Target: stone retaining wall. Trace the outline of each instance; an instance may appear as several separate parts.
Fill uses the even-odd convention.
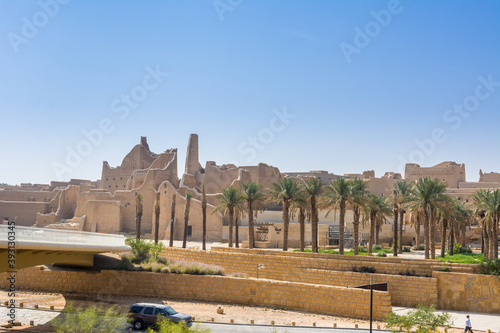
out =
[[[459,273],[471,273],[475,274],[479,273],[479,269],[478,265],[474,265],[453,263],[442,262],[438,260],[431,260],[411,259],[400,257],[357,256],[332,254],[296,252],[273,251],[256,249],[241,249],[222,247],[212,247],[211,252],[225,253],[230,254],[242,254],[274,256],[287,258],[291,260],[304,259],[308,259],[310,268],[327,269],[345,271],[350,271],[352,267],[369,266],[374,267],[377,273],[390,274],[397,274],[408,271],[413,272],[419,276],[432,276],[432,272],[447,266],[450,272]]]
[[[160,297],[190,300],[211,301],[225,303],[275,307],[346,317],[368,319],[369,313],[370,292],[368,290],[322,285],[248,278],[240,278],[217,276],[204,276],[118,271],[86,272],[40,270],[40,268],[29,268],[17,271],[16,282],[16,290],[27,290],[48,292],[84,294],[92,296],[141,296]],[[387,318],[392,309],[390,296],[388,292],[376,291],[374,295],[374,319],[381,320]],[[9,289],[8,273],[1,273],[0,278],[0,288]]]
[[[500,314],[500,277],[492,275],[464,274],[456,273],[434,272],[433,275],[437,277],[438,283],[439,308],[461,311],[468,311]]]
[[[162,254],[173,260],[190,261],[195,261],[223,267],[227,273],[242,273],[255,278],[257,271],[257,265],[264,265],[265,268],[259,269],[259,277],[276,280],[338,286],[355,286],[369,283],[369,274],[347,271],[338,271],[330,269],[319,269],[315,267],[329,266],[328,260],[304,257],[286,256],[280,256],[280,251],[264,251],[273,255],[266,255],[225,251],[214,251],[210,252],[172,248],[166,248]],[[373,274],[375,282],[388,282],[388,289],[391,294],[392,305],[413,307],[423,304],[431,304],[438,305],[437,278],[431,278],[397,275]],[[372,266],[371,262],[365,260],[361,261],[343,261],[348,267]]]

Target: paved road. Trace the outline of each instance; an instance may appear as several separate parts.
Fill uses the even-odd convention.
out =
[[[24,308],[15,308],[15,319],[23,324],[28,324],[32,319],[36,325],[42,325],[47,323],[56,317],[61,313],[57,311],[28,309]],[[10,310],[3,305],[0,309],[0,323],[11,320],[8,316]]]
[[[366,333],[370,330],[362,329],[331,328],[311,327],[303,327],[281,326],[277,326],[245,325],[225,324],[203,323],[203,326],[209,329],[214,333],[284,333],[305,333],[314,331],[320,333]],[[373,330],[376,332],[384,332],[386,331],[381,331]]]
[[[275,331],[271,326],[255,325],[222,324],[214,323],[202,323],[203,326],[210,329],[214,333],[244,332],[267,333],[273,332],[276,333],[282,333],[309,332],[313,331],[323,333],[331,332],[340,333],[365,333],[369,330],[363,329],[329,328],[324,328],[281,326],[275,326]],[[465,320],[465,315],[470,314],[474,329],[485,330],[489,329],[494,332],[500,332],[500,315],[492,314],[470,313],[455,311],[448,311],[455,321],[453,327],[461,327]],[[28,324],[32,320],[38,325],[43,325],[60,315],[60,311],[40,310],[21,308],[16,308],[16,319],[24,324]],[[0,323],[11,319],[8,317],[9,309],[4,306],[0,307]],[[393,311],[397,313],[404,313],[412,309],[410,308],[393,307]],[[132,331],[138,333],[141,331]],[[439,309],[438,312],[443,312]]]
[[[367,330],[354,329],[332,328],[293,327],[289,326],[274,326],[276,327],[261,325],[249,325],[227,324],[210,323],[206,322],[200,324],[206,328],[210,329],[214,333],[286,333],[304,333],[314,331],[325,333],[329,332],[342,333],[366,333]],[[44,310],[36,309],[16,308],[15,314],[16,316],[16,320],[24,324],[28,324],[32,319],[36,325],[43,325],[60,315],[59,311]],[[8,316],[9,310],[5,307],[0,307],[0,322],[6,321],[10,319]],[[145,332],[143,331],[131,330],[135,333]],[[123,333],[129,332],[128,327]]]

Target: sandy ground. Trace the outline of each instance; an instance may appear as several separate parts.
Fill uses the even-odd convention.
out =
[[[179,312],[186,313],[194,316],[196,321],[208,322],[213,320],[220,323],[230,323],[232,319],[236,324],[250,324],[253,319],[255,324],[263,324],[270,325],[272,320],[277,325],[292,325],[292,321],[298,326],[314,326],[314,322],[317,327],[333,327],[334,322],[340,328],[355,328],[357,324],[359,328],[369,328],[369,321],[315,314],[303,312],[248,306],[240,306],[217,303],[190,301],[174,300],[162,298],[136,297],[117,297],[106,299],[92,299],[75,296],[66,296],[61,294],[32,292],[16,292],[16,302],[22,302],[25,308],[33,308],[36,304],[41,309],[49,309],[52,305],[56,311],[61,311],[70,302],[79,307],[94,305],[105,307],[116,305],[126,312],[131,304],[138,302],[166,303]],[[37,323],[46,323],[55,316],[52,311],[41,312]],[[0,291],[0,299],[2,303],[8,299],[7,292]],[[373,321],[373,327],[375,330],[379,324],[382,329],[386,326],[381,322]],[[464,329],[456,328],[447,331],[451,333],[460,333]],[[220,306],[224,310],[224,314],[217,314],[217,310]]]

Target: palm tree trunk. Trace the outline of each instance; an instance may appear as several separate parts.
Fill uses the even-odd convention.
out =
[[[300,252],[304,252],[305,244],[305,214],[304,209],[303,207],[299,207],[299,211],[298,220],[300,228]]]
[[[446,242],[447,226],[448,222],[446,218],[443,218],[442,221],[441,240],[442,238],[441,245],[441,257],[444,258],[445,256],[445,246]]]
[[[416,248],[418,249],[421,243],[420,234],[421,218],[421,216],[420,212],[417,212],[416,217],[415,227],[416,237]]]
[[[429,226],[430,218],[428,209],[425,206],[424,211],[424,215],[425,217],[423,223],[424,221],[424,240],[425,248],[424,255],[425,259],[429,259],[430,238],[430,230]]]
[[[250,201],[247,202],[248,217],[249,221],[248,222],[248,235],[249,249],[253,249],[254,247],[254,230],[253,215],[253,211],[252,202]]]
[[[375,227],[375,244],[378,245],[379,243],[380,224],[380,221],[377,220]]]
[[[451,257],[452,256],[454,255],[454,234],[455,222],[452,218],[452,220],[450,220],[450,224],[449,241],[449,245],[448,243],[449,251],[448,251]]]
[[[235,218],[235,247],[238,248],[239,248],[239,219],[238,214]]]
[[[234,209],[235,208],[231,207],[229,209],[229,228],[228,243],[228,247],[233,247],[233,223],[234,213]]]
[[[433,207],[431,210],[430,230],[430,245],[431,255],[431,259],[435,259],[435,243],[436,223],[436,211]]]
[[[493,219],[490,219],[488,224],[489,238],[490,242],[489,243],[489,259],[494,259],[494,245],[495,247],[494,233],[493,228],[494,230],[494,223]]]
[[[485,237],[484,222],[485,221],[481,220],[481,250],[481,254],[485,255]]]
[[[206,223],[206,213],[207,203],[205,190],[205,186],[203,186],[202,189],[202,204],[201,202],[202,210],[202,250],[206,250],[206,240],[207,236]]]
[[[401,209],[399,211],[399,244],[398,251],[401,255],[402,252],[403,244],[403,230],[404,218],[405,210]]]
[[[182,247],[185,248],[186,248],[187,242],[188,228],[189,218],[190,204],[190,200],[188,199],[186,199],[186,204],[184,218],[184,228],[183,243]]]
[[[397,257],[398,253],[399,246],[398,237],[398,215],[399,217],[398,206],[396,201],[394,198],[393,209],[393,216],[394,220],[393,225],[393,256]],[[396,192],[394,189],[394,193]]]
[[[136,192],[135,191],[136,211],[136,239],[140,239],[141,235],[141,228],[143,211],[142,198],[142,196]]]
[[[483,218],[481,222],[482,226],[482,232],[484,244],[484,250],[483,254],[485,258],[489,259],[489,246],[490,240],[489,238],[488,225],[485,218]]]
[[[173,247],[174,229],[175,214],[176,198],[176,194],[174,193],[172,197],[171,214],[170,229],[170,233],[169,246],[172,247]]]
[[[345,221],[345,206],[346,204],[345,199],[342,199],[340,203],[340,208],[339,229],[339,254],[342,255],[344,254],[344,241]]]
[[[354,215],[353,228],[354,248],[354,255],[358,255],[359,245],[359,220],[360,216],[359,212],[359,208],[360,207],[356,206],[354,208],[353,206]]]
[[[290,204],[288,200],[287,200],[283,202],[283,211],[282,215],[283,221],[283,251],[288,251],[288,236],[289,216],[289,208]]]
[[[136,218],[136,239],[140,239],[141,231],[142,215],[138,215],[137,213]]]
[[[498,239],[498,230],[499,224],[500,214],[496,213],[494,217],[493,235],[494,245],[494,251],[492,260],[493,259],[498,259],[498,244],[499,246]]]
[[[375,232],[376,215],[374,212],[370,212],[370,228],[369,243],[368,250],[369,254],[372,254],[373,244],[374,244]]]
[[[461,242],[462,247],[465,247],[466,245],[466,223],[462,223],[462,227]]]
[[[154,235],[154,240],[155,244],[158,244],[159,236],[159,227],[160,207],[160,203],[159,205],[160,199],[160,191],[158,191],[157,193],[156,191],[155,205],[154,209],[155,213]]]
[[[311,208],[311,232],[312,252],[317,254],[318,250],[318,219],[316,207],[316,200],[315,196],[311,196],[310,200]]]

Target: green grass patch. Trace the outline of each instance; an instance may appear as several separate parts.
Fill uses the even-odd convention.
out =
[[[442,262],[461,263],[466,264],[480,264],[485,261],[484,260],[484,256],[481,254],[472,253],[470,254],[456,254],[452,256],[451,256],[447,253],[444,258],[440,256],[438,256],[435,258],[439,260]]]

